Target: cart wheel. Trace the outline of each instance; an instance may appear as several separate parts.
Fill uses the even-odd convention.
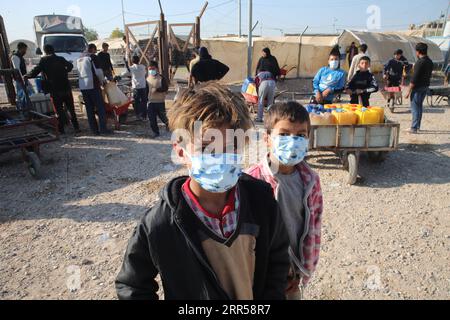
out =
[[[41,177],[42,173],[41,166],[41,162],[37,154],[33,152],[28,152],[27,155],[27,164],[29,173],[34,177],[32,178],[38,179]]]
[[[388,106],[388,107],[393,114],[395,111],[395,107],[396,101],[395,103],[395,98],[392,98],[389,103]]]
[[[428,95],[426,99],[427,101],[427,103],[430,108],[434,107],[433,100],[433,96]]]
[[[368,152],[368,156],[370,161],[375,163],[379,163],[384,162],[386,158],[387,152],[379,151],[375,151],[377,152]]]
[[[348,164],[349,177],[348,182],[349,185],[353,185],[356,183],[358,174],[358,158],[356,154],[354,153],[350,153],[347,158]]]
[[[340,159],[344,169],[348,171],[349,168],[348,155],[346,152],[340,152],[338,153],[337,154],[337,155]]]

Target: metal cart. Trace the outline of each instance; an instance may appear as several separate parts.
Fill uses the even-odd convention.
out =
[[[346,126],[328,125],[312,126],[310,136],[310,151],[334,151],[339,157],[345,169],[349,170],[348,184],[352,185],[356,183],[358,175],[359,159],[362,152],[368,152],[369,158],[376,162],[383,162],[387,153],[398,149],[400,128],[400,124],[389,121],[383,124],[369,125],[358,125]]]

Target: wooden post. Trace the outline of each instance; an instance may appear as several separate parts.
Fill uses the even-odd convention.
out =
[[[0,16],[0,69],[12,69],[12,64],[9,57],[10,49],[7,35],[6,30],[2,16]],[[16,94],[15,89],[13,83],[13,79],[11,75],[6,75],[4,76],[6,95],[7,93],[8,101],[11,105],[16,105]]]
[[[130,34],[129,36],[130,31],[128,26],[125,26],[126,45],[126,54],[125,52],[127,59],[129,68],[131,65],[131,59],[130,42]]]
[[[196,16],[195,29],[194,45],[197,49],[198,48],[201,46],[201,34],[200,36],[201,31],[200,22],[200,18]]]
[[[158,41],[159,49],[159,66],[161,75],[167,79],[169,81],[170,81],[169,72],[169,55],[168,51],[167,32],[167,21],[165,21],[165,17],[163,13],[162,12],[160,16],[159,29],[159,37]]]
[[[199,16],[196,17],[195,26],[194,47],[199,48],[201,45],[201,19],[208,5],[208,2],[206,2],[201,11],[199,15]]]

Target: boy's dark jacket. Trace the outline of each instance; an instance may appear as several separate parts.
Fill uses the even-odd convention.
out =
[[[161,199],[145,216],[136,229],[129,243],[122,268],[116,280],[116,288],[119,299],[128,300],[134,299],[143,300],[158,299],[156,276],[160,273],[166,300],[226,300],[230,299],[220,285],[203,251],[197,232],[199,220],[190,209],[180,191],[187,177],[182,177],[173,180],[162,190]],[[289,262],[287,234],[270,185],[244,174],[240,179],[238,185],[240,196],[240,215],[237,235],[242,224],[247,223],[259,226],[259,236],[257,237],[255,250],[256,262],[253,291],[255,300],[285,300]]]
[[[379,89],[377,81],[374,75],[369,71],[357,71],[357,72],[348,84],[347,83],[346,89],[350,89],[350,90],[354,91],[359,89],[364,91],[364,93],[374,93],[378,91]]]

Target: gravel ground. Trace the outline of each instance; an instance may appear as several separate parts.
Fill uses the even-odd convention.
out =
[[[148,139],[149,129],[147,124],[132,123],[110,137],[70,136],[42,148],[43,163],[46,173],[42,180],[35,181],[29,176],[18,152],[0,155],[0,299],[115,299],[114,279],[120,267],[127,242],[137,222],[158,198],[158,192],[170,178],[186,173],[184,169],[174,166],[170,160],[170,135],[166,134],[156,141]],[[423,133],[414,137],[402,132],[400,150],[390,154],[383,164],[373,164],[363,157],[360,166],[361,177],[355,186],[346,185],[347,172],[343,171],[337,158],[331,153],[312,153],[309,162],[321,175],[325,204],[322,253],[318,270],[305,295],[305,299],[450,299],[449,243],[450,239],[450,108],[446,105],[425,110]],[[410,123],[409,109],[406,105],[387,117],[400,123],[405,130]],[[381,105],[381,96],[377,95],[372,101]]]

